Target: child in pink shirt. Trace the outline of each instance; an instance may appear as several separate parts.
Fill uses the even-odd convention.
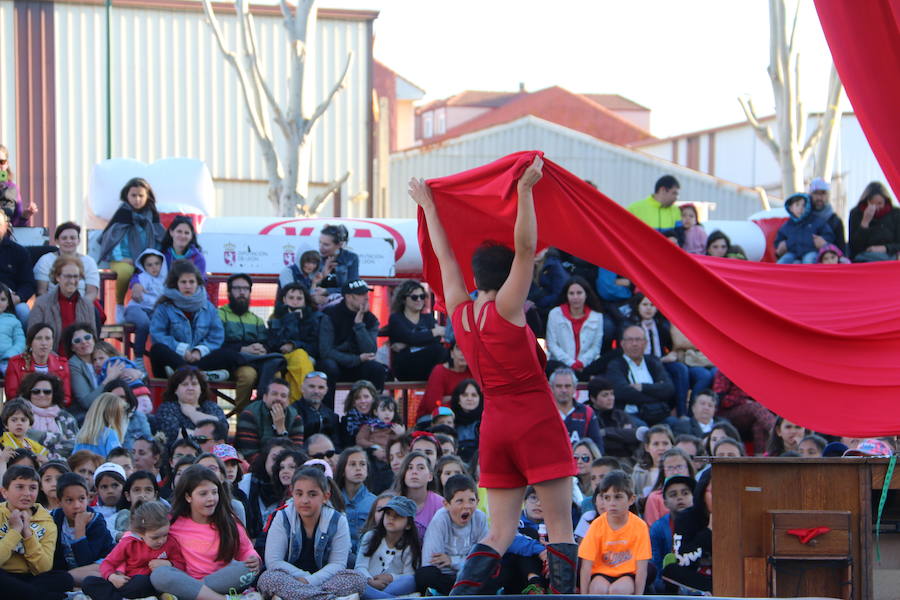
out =
[[[210,469],[202,465],[193,465],[183,471],[173,495],[170,533],[180,548],[187,566],[184,570],[171,566],[160,566],[151,572],[151,582],[158,592],[172,594],[180,600],[195,600],[200,596],[209,600],[262,600],[258,593],[239,595],[226,594],[231,590],[241,591],[252,583],[260,569],[260,561],[244,528],[231,509],[230,492]]]

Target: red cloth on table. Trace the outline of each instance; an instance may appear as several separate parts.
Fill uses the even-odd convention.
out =
[[[900,138],[896,134],[900,126],[900,116],[896,108],[896,99],[900,93],[900,80],[897,76],[900,71],[900,0],[884,0],[864,2],[848,2],[844,0],[815,0],[818,16],[831,51],[834,63],[861,127],[890,185],[895,191],[900,190]]]
[[[900,434],[900,414],[895,405],[900,392],[900,262],[841,265],[779,265],[688,255],[597,190],[546,158],[542,178],[534,189],[540,249],[551,245],[629,278],[653,300],[654,304],[738,386],[776,413],[816,431],[859,438]],[[429,181],[438,211],[469,288],[474,289],[470,261],[473,251],[486,239],[511,245],[516,211],[516,182],[537,152],[519,152],[473,170]],[[423,213],[419,210],[419,235],[425,278],[443,304],[439,266],[430,243]]]

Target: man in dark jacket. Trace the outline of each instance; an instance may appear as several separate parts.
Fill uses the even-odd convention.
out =
[[[337,415],[327,406],[323,402],[328,392],[328,377],[325,373],[318,371],[312,371],[305,376],[302,386],[302,397],[291,406],[296,408],[302,418],[305,438],[308,444],[310,439],[314,434],[322,434],[333,440],[339,440],[338,429],[339,421]]]
[[[637,439],[636,434],[638,427],[643,423],[615,407],[615,393],[613,384],[605,377],[597,376],[592,378],[588,384],[588,401],[593,407],[598,420],[605,447],[604,455],[625,458],[631,458],[642,443]]]
[[[27,302],[35,293],[35,284],[30,253],[25,248],[14,241],[6,212],[0,211],[0,281],[11,289],[16,315],[25,327],[27,323],[28,317],[30,311]]]
[[[640,326],[634,325],[627,328],[623,331],[620,342],[624,354],[611,360],[607,369],[607,377],[614,386],[616,407],[624,409],[626,413],[635,415],[651,426],[661,422],[670,415],[671,409],[675,407],[675,396],[673,383],[660,360],[653,355],[645,354],[647,342],[644,331]]]
[[[383,387],[386,376],[385,366],[375,360],[379,321],[368,309],[368,294],[370,290],[365,281],[358,279],[345,283],[342,289],[343,298],[340,303],[325,309],[320,329],[319,354],[318,367],[328,374],[331,390],[337,382],[352,382],[362,379],[368,380],[380,391]]]
[[[577,378],[573,370],[567,367],[563,367],[554,371],[549,378],[550,386],[559,410],[568,431],[573,444],[587,438],[591,439],[595,443],[602,454],[604,450],[604,442],[596,415],[591,407],[575,401],[576,387]]]
[[[847,251],[844,224],[842,220],[834,211],[829,201],[830,184],[823,179],[817,177],[810,182],[810,195],[812,199],[812,215],[816,220],[824,222],[834,235],[833,243],[847,256]],[[823,238],[816,236],[815,243],[817,250],[827,243]]]

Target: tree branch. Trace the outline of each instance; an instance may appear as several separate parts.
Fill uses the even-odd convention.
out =
[[[738,99],[749,123],[753,128],[762,140],[771,150],[774,154],[776,158],[779,156],[780,150],[779,146],[775,139],[770,127],[761,124],[757,117],[751,100],[739,97]]]
[[[244,0],[240,0],[245,7],[246,13],[243,19],[243,27],[246,53],[257,85],[257,91],[261,89],[274,116],[274,122],[278,124],[286,138],[289,137],[289,130],[282,111],[270,87],[266,82],[260,69],[255,31],[255,23],[252,15],[249,11],[247,4]],[[261,106],[263,101],[258,99]]]
[[[319,211],[326,200],[333,194],[349,179],[351,172],[347,171],[342,177],[334,181],[309,204],[303,207],[303,211],[306,216],[315,216]]]
[[[347,58],[343,71],[341,75],[325,99],[319,104],[310,118],[306,120],[302,133],[304,137],[308,135],[315,123],[326,111],[335,95],[345,86],[353,56],[353,52],[349,52]]]

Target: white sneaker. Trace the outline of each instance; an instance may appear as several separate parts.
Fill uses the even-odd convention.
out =
[[[218,382],[227,381],[229,377],[229,371],[224,369],[220,369],[218,370],[206,371],[205,374],[209,382]]]
[[[360,600],[360,597],[358,593],[354,593],[344,596],[339,596],[334,599],[336,600]]]

